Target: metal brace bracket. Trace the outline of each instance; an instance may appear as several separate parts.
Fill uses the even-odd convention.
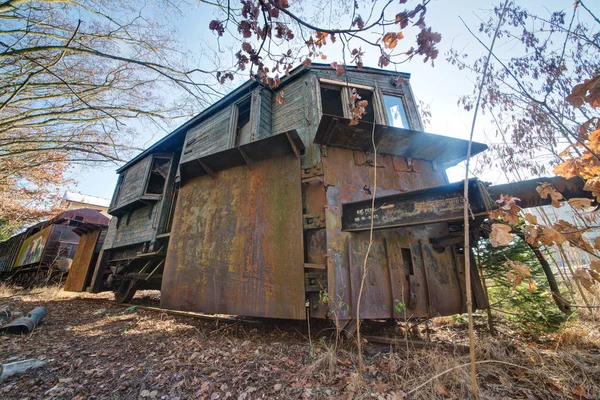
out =
[[[325,225],[323,221],[321,221],[318,214],[303,214],[303,229],[305,230],[310,229],[314,229],[324,227]]]
[[[301,177],[303,180],[309,178],[323,175],[323,171],[322,164],[319,162],[310,167],[303,167]]]
[[[322,272],[305,272],[305,292],[319,292],[327,288],[327,275]]]

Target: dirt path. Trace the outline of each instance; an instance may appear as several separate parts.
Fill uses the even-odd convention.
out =
[[[282,331],[277,328],[207,321],[139,309],[128,312],[123,307],[104,302],[98,302],[59,292],[12,297],[0,303],[9,302],[26,311],[40,305],[48,307],[48,316],[42,325],[28,336],[0,336],[0,363],[32,358],[53,359],[46,366],[0,383],[0,399],[54,398],[59,399],[132,399],[136,398],[163,399],[350,398],[402,399],[403,394],[445,368],[465,362],[464,356],[447,352],[423,351],[380,353],[368,357],[365,384],[361,386],[355,374],[355,359],[351,351],[340,349],[336,351],[326,341],[318,340],[312,351],[304,334]],[[574,361],[588,369],[561,385],[548,371],[541,376],[514,368],[489,365],[480,369],[481,384],[486,393],[527,398],[560,398],[578,381],[589,394],[596,390],[600,377],[598,353],[589,352]],[[465,397],[468,393],[468,380],[463,378],[464,371],[460,368],[412,395],[421,398]],[[509,358],[516,363],[526,361],[515,355]],[[499,345],[498,354],[508,351]],[[552,361],[551,356],[542,355],[544,360]],[[537,360],[531,360],[527,368],[536,364]]]

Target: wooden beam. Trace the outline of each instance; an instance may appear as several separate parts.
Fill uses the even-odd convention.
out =
[[[304,268],[307,269],[313,269],[326,270],[326,265],[324,264],[306,263],[304,263]]]
[[[250,159],[250,157],[239,147],[237,147],[237,148],[241,155],[244,160],[248,166],[248,167],[252,168],[254,161]]]
[[[297,158],[300,158],[300,153],[294,141],[293,141],[289,132],[285,132],[286,136]]]
[[[199,159],[197,161],[210,177],[213,179],[215,178],[215,172],[207,166],[204,162]]]

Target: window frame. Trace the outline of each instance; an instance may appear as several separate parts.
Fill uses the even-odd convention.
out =
[[[344,113],[343,118],[352,119],[349,103],[351,95],[351,90],[354,88],[358,90],[366,90],[372,92],[374,119],[374,124],[385,124],[387,120],[387,112],[383,104],[383,96],[381,90],[376,87],[358,84],[354,84],[354,83],[323,78],[319,78],[319,94],[320,108],[322,113],[321,85],[333,85],[341,87],[342,108]]]
[[[248,124],[250,124],[251,134],[254,138],[250,142],[255,141],[258,130],[256,123],[257,118],[255,114],[257,111],[257,98],[253,92],[243,96],[232,104],[229,132],[230,138],[230,147],[237,147],[240,145],[238,136],[237,127],[239,116],[239,105],[250,99],[250,116]]]
[[[407,95],[394,93],[386,91],[382,91],[381,95],[382,97],[383,114],[385,117],[385,123],[387,126],[394,127],[389,120],[387,107],[385,101],[385,96],[400,98],[404,111],[408,125],[408,127],[400,128],[401,129],[405,129],[414,130],[410,116],[408,110],[406,96]]]
[[[160,194],[154,193],[147,193],[148,187],[150,180],[155,159],[159,158],[168,159],[169,161],[169,172],[172,167],[172,163],[173,159],[172,155],[166,154],[152,154],[152,158],[149,164],[148,168],[146,172],[144,186],[143,184],[143,189],[141,194],[141,198],[160,197],[164,195],[168,179],[168,172],[164,183],[162,192]]]

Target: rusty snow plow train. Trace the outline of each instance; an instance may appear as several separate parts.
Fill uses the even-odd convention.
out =
[[[5,241],[0,243],[0,280],[6,281],[27,287],[60,283],[72,265],[83,265],[82,258],[89,258],[90,264],[95,261],[102,245],[100,234],[102,230],[106,231],[110,219],[98,211],[93,209],[84,208],[65,211],[50,219],[34,225]],[[94,227],[98,232],[98,239],[91,248],[79,239],[82,235],[81,230],[87,227]],[[89,265],[84,267],[89,270]]]
[[[128,302],[138,289],[161,289],[161,307],[168,309],[282,319],[318,318],[335,320],[340,328],[355,323],[357,302],[370,234],[372,196],[376,196],[373,241],[366,264],[367,271],[360,309],[360,319],[423,318],[465,312],[465,273],[463,247],[463,183],[449,184],[445,170],[466,159],[468,141],[423,132],[407,75],[372,69],[348,69],[346,77],[338,78],[329,66],[297,67],[275,91],[250,80],[149,148],[118,170],[118,182],[108,212],[113,216],[96,266],[80,276],[94,276],[76,289],[96,292],[113,290],[117,301]],[[469,199],[476,229],[492,207],[496,192],[472,178]],[[371,105],[358,125],[351,125],[348,101],[353,89]],[[476,267],[472,267],[474,301],[476,308],[488,307]],[[486,145],[473,142],[472,155],[486,150]],[[280,91],[285,91],[285,105],[275,100]],[[373,170],[377,170],[377,188],[373,182]],[[541,203],[529,195],[532,206]],[[513,194],[527,198],[527,192]]]

